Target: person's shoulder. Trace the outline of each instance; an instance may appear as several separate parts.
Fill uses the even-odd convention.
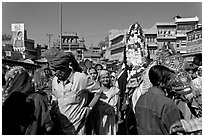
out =
[[[75,72],[74,75],[76,77],[88,77],[85,73],[77,72]]]
[[[54,76],[51,81],[52,81],[52,84],[57,84],[57,80],[58,80],[57,76]]]
[[[52,79],[53,83],[55,80],[56,82],[58,78],[56,77],[58,76],[54,76]]]
[[[73,75],[75,81],[87,81],[88,80],[88,76],[86,74],[79,72],[75,72]]]

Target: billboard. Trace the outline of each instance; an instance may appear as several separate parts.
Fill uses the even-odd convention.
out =
[[[24,39],[24,24],[22,23],[17,23],[15,24],[11,24],[12,38],[12,42],[14,51],[18,51],[23,52],[25,50]]]

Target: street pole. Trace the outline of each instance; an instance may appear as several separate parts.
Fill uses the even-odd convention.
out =
[[[60,27],[59,25],[60,31],[59,29],[60,33],[60,51],[62,48],[62,2],[60,2],[59,5],[59,15],[60,13],[59,17],[60,16],[59,23]]]

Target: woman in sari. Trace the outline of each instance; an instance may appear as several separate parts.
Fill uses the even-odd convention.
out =
[[[7,81],[7,86],[4,93],[3,98],[4,96],[4,100],[2,108],[2,119],[3,134],[12,134],[17,135],[21,134],[34,135],[39,135],[45,134],[51,130],[52,128],[52,123],[49,110],[47,106],[47,102],[46,98],[42,94],[36,93],[35,93],[31,83],[31,78],[28,73],[23,67],[18,66],[13,68],[7,72],[5,77]]]
[[[101,87],[102,94],[98,103],[99,115],[99,135],[116,135],[117,127],[116,123],[117,108],[119,89],[111,85],[110,73],[106,70],[101,70],[100,74],[99,75],[99,80]]]
[[[26,99],[28,95],[32,92],[31,84],[31,80],[28,73],[27,72],[23,67],[18,66],[12,68],[5,74],[6,84],[5,88],[3,92],[2,117],[2,133],[8,135],[18,135],[25,134],[25,131],[29,124],[32,123],[34,114],[34,104],[31,102],[27,102]]]
[[[98,100],[100,96],[100,89],[99,85],[98,85],[87,77],[86,74],[82,73],[77,61],[76,60],[73,54],[70,52],[64,53],[66,52],[59,52],[53,59],[49,61],[51,67],[55,73],[56,76],[53,78],[52,85],[52,93],[56,99],[58,103],[58,110],[54,111],[57,112],[57,117],[61,130],[61,134],[81,135],[85,134],[85,122],[88,115]],[[95,94],[94,98],[90,101],[88,98],[88,92],[94,92]]]

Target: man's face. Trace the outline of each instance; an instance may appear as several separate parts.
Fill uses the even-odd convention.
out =
[[[55,74],[58,78],[58,80],[62,80],[62,81],[66,80],[68,74],[69,75],[71,73],[71,69],[69,68],[64,67],[59,69],[58,69]]]
[[[90,69],[89,71],[91,79],[94,80],[98,79],[97,78],[97,73],[95,69]]]
[[[197,73],[198,76],[202,77],[202,68],[198,68]]]
[[[99,73],[102,69],[102,67],[98,65],[96,68],[97,72]]]

